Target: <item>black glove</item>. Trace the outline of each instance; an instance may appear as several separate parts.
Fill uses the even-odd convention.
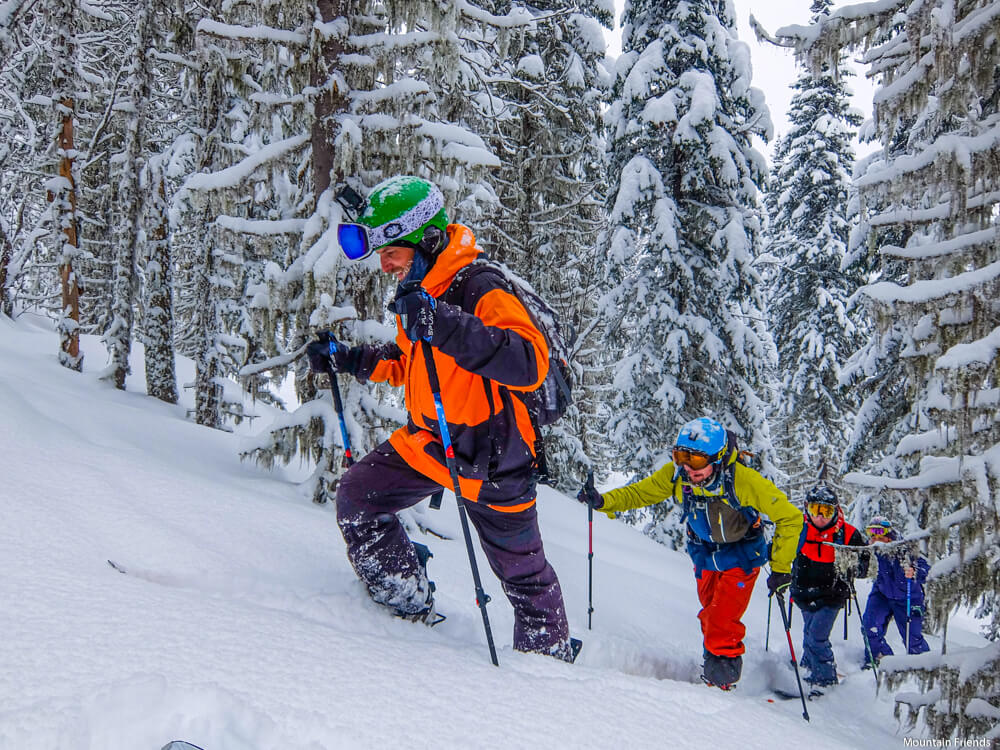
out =
[[[604,506],[604,500],[602,496],[595,488],[593,482],[593,473],[591,472],[588,476],[587,482],[582,487],[577,496],[578,501],[591,507],[596,510]]]
[[[312,372],[332,374],[338,372],[354,374],[356,372],[361,350],[357,347],[349,347],[339,341],[328,331],[324,331],[317,334],[317,340],[307,345],[307,352]]]
[[[790,586],[792,579],[791,573],[771,572],[767,579],[767,587],[769,592],[769,596],[777,593],[783,595]]]
[[[399,292],[393,301],[392,308],[395,313],[401,316],[401,322],[407,337],[411,341],[430,340],[433,335],[433,327],[435,318],[436,300],[420,287],[410,288],[401,287]]]

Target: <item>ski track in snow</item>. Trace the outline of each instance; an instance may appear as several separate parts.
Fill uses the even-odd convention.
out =
[[[325,750],[329,748],[608,748],[712,747],[773,748],[777,744],[811,748],[903,747],[889,694],[874,695],[874,679],[857,669],[862,653],[856,615],[846,644],[838,620],[833,642],[846,683],[808,706],[814,720],[804,723],[798,701],[768,702],[771,686],[797,691],[778,612],[772,614],[769,651],[763,651],[767,598],[761,582],[750,605],[744,679],[732,694],[701,686],[698,606],[689,559],[598,513],[594,530],[594,630],[587,631],[587,516],[576,501],[543,488],[538,506],[546,550],[562,581],[573,633],[585,642],[576,666],[511,650],[512,612],[477,546],[501,668],[490,665],[453,498],[448,494],[440,512],[419,506],[403,515],[409,530],[436,553],[429,567],[446,621],[433,629],[394,619],[372,604],[350,568],[330,505],[314,506],[293,483],[295,468],[268,473],[237,458],[239,436],[201,428],[185,420],[185,405],[162,405],[137,390],[119,392],[96,378],[105,360],[99,341],[86,337],[84,373],[72,373],[56,364],[57,338],[46,325],[25,316],[17,324],[0,317],[0,457],[4,478],[0,486],[4,523],[0,525],[0,750],[158,750],[171,739],[185,739],[208,750]],[[129,389],[143,389],[141,347],[136,347]],[[192,381],[192,363],[180,360],[178,382]],[[257,405],[264,418],[254,421],[253,433],[267,428],[267,407]],[[793,625],[796,649],[801,647],[801,617]],[[972,624],[959,638],[977,640]],[[123,575],[106,564],[109,558],[128,571]]]

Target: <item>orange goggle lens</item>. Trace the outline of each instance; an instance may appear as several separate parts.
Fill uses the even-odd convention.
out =
[[[828,504],[815,502],[811,502],[806,506],[810,515],[826,518],[832,518],[836,512],[836,507]]]
[[[685,449],[675,448],[673,451],[673,461],[675,465],[684,465],[694,470],[701,470],[708,466],[712,463],[712,459],[704,454],[690,451]]]

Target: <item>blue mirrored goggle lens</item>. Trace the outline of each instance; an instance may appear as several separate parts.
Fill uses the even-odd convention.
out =
[[[338,242],[346,257],[351,260],[358,260],[367,256],[370,252],[367,230],[363,225],[341,223],[338,227]]]

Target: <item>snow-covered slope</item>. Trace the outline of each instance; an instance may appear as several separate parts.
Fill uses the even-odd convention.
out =
[[[586,644],[576,666],[511,651],[511,610],[480,554],[501,667],[490,665],[452,496],[438,512],[420,506],[408,516],[414,535],[435,551],[430,569],[447,622],[433,629],[392,619],[368,601],[346,558],[332,507],[313,505],[298,492],[292,474],[267,472],[238,460],[239,435],[204,429],[185,420],[185,406],[169,406],[144,396],[139,358],[125,393],[96,379],[105,359],[99,342],[87,338],[84,373],[69,372],[55,362],[56,338],[49,328],[24,316],[17,322],[0,319],[0,750],[158,750],[171,739],[185,739],[209,750],[317,750],[331,748],[776,748],[902,747],[887,691],[876,698],[871,674],[856,671],[862,652],[856,616],[845,644],[838,622],[835,645],[847,682],[809,706],[812,722],[803,721],[799,701],[769,702],[772,684],[794,687],[784,633],[774,610],[768,652],[764,652],[767,591],[759,584],[745,621],[749,628],[744,680],[733,694],[696,684],[701,651],[694,583],[688,559],[599,514],[594,529],[594,627],[587,632],[587,512],[574,500],[543,488],[539,504],[545,547],[563,583],[572,629]],[[179,362],[180,380],[190,382],[190,363]],[[793,632],[798,649],[801,619],[796,617]],[[129,572],[122,575],[107,564],[109,558]],[[417,530],[429,526],[448,540]],[[252,429],[266,428],[266,415]]]

